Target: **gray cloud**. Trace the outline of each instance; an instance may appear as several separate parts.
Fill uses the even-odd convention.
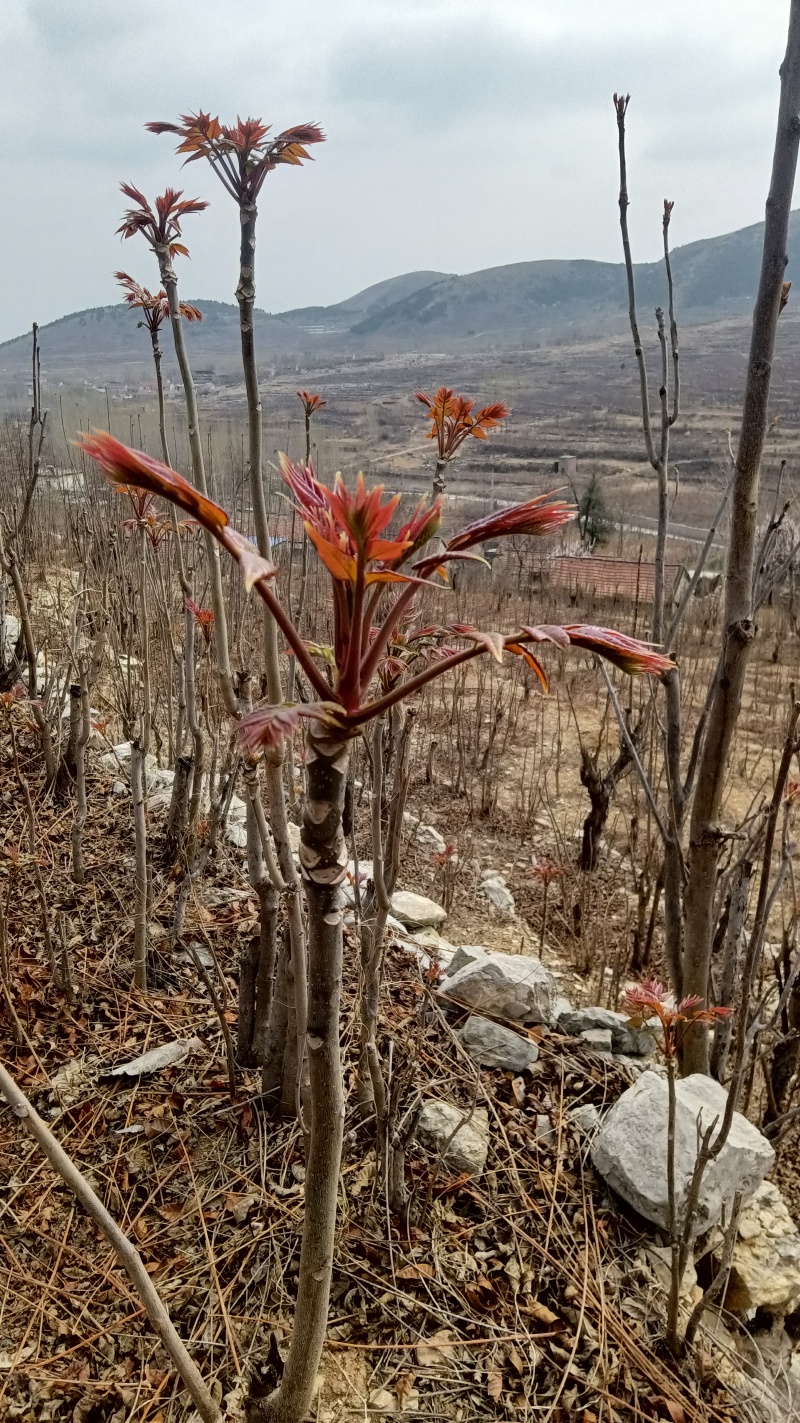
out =
[[[5,273],[0,338],[80,307],[116,299],[110,272],[120,265],[118,181],[128,178],[152,194],[171,182],[212,200],[209,212],[186,229],[193,257],[182,278],[186,295],[230,300],[235,283],[236,221],[230,201],[202,164],[181,171],[168,140],[145,135],[142,123],[204,106],[227,117],[251,111],[279,124],[317,118],[330,135],[312,166],[271,175],[264,195],[259,256],[259,300],[270,309],[338,300],[369,283],[417,267],[463,270],[540,257],[583,256],[617,260],[615,127],[609,94],[620,85],[630,90],[631,223],[638,257],[657,255],[660,201],[666,192],[676,199],[675,241],[686,241],[755,221],[763,214],[786,18],[785,0],[666,0],[657,8],[637,0],[504,0],[317,0],[171,0],[0,0],[5,122],[14,139],[0,158],[0,229]],[[152,280],[149,253],[134,242],[124,245],[124,265]]]

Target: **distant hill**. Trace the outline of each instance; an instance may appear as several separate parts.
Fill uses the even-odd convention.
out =
[[[256,312],[258,356],[265,367],[325,357],[354,357],[415,351],[465,352],[572,342],[622,330],[626,319],[626,291],[623,265],[585,260],[545,260],[504,265],[461,276],[430,271],[410,273],[378,283],[340,303],[326,307],[308,307],[276,314]],[[40,328],[46,383],[95,384],[135,389],[153,382],[147,334],[136,329],[136,316],[121,304],[74,313]],[[673,257],[677,311],[682,322],[720,319],[748,311],[756,292],[764,224],[676,248]],[[238,379],[238,311],[234,304],[198,300],[206,318],[201,326],[187,328],[197,378],[222,385]],[[27,382],[30,338],[28,334],[0,344],[0,387],[7,394],[20,393]],[[641,319],[648,319],[655,305],[667,302],[662,262],[636,265],[636,286]],[[790,255],[800,238],[800,209],[790,216]],[[169,336],[165,331],[164,350],[166,377],[176,378]]]

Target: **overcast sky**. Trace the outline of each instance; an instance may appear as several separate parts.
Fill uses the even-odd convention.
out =
[[[261,197],[257,303],[269,310],[337,301],[380,279],[421,268],[463,272],[525,259],[571,257],[619,260],[613,90],[629,90],[631,225],[636,259],[657,256],[662,197],[674,198],[674,245],[761,220],[768,179],[789,0],[436,0],[0,0],[0,51],[5,138],[0,165],[0,340],[69,312],[117,299],[111,272],[120,266],[155,286],[155,260],[139,238],[122,244],[114,235],[123,208],[118,181],[130,180],[152,197],[170,183],[211,200],[210,210],[185,225],[192,258],[179,269],[183,296],[231,300],[236,282],[237,224],[234,206],[204,164],[181,171],[170,138],[146,135],[142,124],[203,108],[227,120],[253,113],[280,127],[317,120],[329,136],[304,169],[282,168],[268,177]]]

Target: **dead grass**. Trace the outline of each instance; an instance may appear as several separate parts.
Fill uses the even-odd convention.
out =
[[[658,1293],[637,1255],[639,1230],[612,1206],[587,1163],[586,1143],[569,1124],[568,1108],[580,1102],[606,1106],[628,1081],[623,1070],[563,1040],[541,1036],[539,1064],[525,1084],[475,1070],[452,1036],[456,1020],[437,1006],[414,958],[390,948],[383,1032],[408,1075],[404,1106],[412,1106],[418,1091],[488,1108],[492,1129],[488,1169],[479,1182],[450,1178],[419,1152],[408,1163],[414,1206],[405,1222],[389,1218],[376,1190],[371,1132],[349,1107],[329,1334],[316,1417],[327,1422],[404,1407],[410,1416],[612,1420],[676,1417],[719,1423],[731,1417],[732,1397],[716,1375],[698,1386],[690,1368],[679,1374],[661,1357]],[[139,1249],[193,1355],[222,1398],[235,1391],[238,1371],[266,1364],[270,1329],[285,1337],[294,1296],[303,1198],[303,1154],[297,1126],[263,1120],[252,1075],[241,1074],[238,1102],[228,1101],[219,1025],[189,963],[164,956],[156,935],[153,991],[144,997],[130,989],[130,832],[125,811],[101,774],[92,778],[87,846],[88,888],[78,896],[68,876],[68,812],[39,800],[39,849],[50,911],[70,916],[78,1003],[72,1010],[53,988],[33,905],[31,866],[13,861],[21,820],[7,760],[2,765],[3,879],[13,954],[14,1003],[25,1034],[17,1044],[7,1018],[1,1028],[3,1058]],[[0,1418],[87,1423],[177,1423],[188,1416],[167,1357],[154,1341],[130,1285],[105,1244],[7,1113],[0,1124]],[[235,865],[218,861],[187,922],[187,933],[212,942],[234,998],[238,947],[255,926],[256,907]],[[107,1081],[102,1070],[165,1041],[198,1034],[200,1053],[148,1079]],[[350,940],[343,1032],[351,1086],[356,949]],[[504,945],[509,932],[461,907],[454,921]],[[168,924],[175,885],[156,882],[155,925]],[[545,1112],[553,1122],[556,1139],[546,1144],[537,1137],[536,1116]]]

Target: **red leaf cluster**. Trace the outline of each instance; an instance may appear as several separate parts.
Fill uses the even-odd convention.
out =
[[[701,1007],[702,1001],[697,995],[689,995],[673,1007],[670,994],[658,980],[651,980],[629,988],[624,996],[623,1008],[631,1017],[633,1022],[640,1025],[649,1018],[657,1017],[661,1025],[664,1038],[664,1050],[667,1057],[674,1057],[679,1048],[681,1039],[688,1026],[697,1023],[709,1024],[730,1016],[731,1008],[719,1006]]]
[[[154,294],[139,284],[125,272],[119,271],[113,274],[125,293],[124,300],[130,308],[143,311],[143,321],[138,324],[145,324],[151,333],[155,333],[169,316],[169,305],[167,296],[163,289]],[[203,317],[199,308],[188,303],[179,302],[180,315],[189,322],[202,321]]]
[[[309,392],[305,390],[297,391],[297,396],[303,405],[304,413],[307,419],[314,413],[327,406],[327,401],[319,394]]]
[[[437,531],[442,502],[422,500],[394,537],[388,531],[401,496],[383,497],[383,486],[368,489],[361,474],[352,493],[338,474],[332,488],[320,483],[310,462],[293,463],[281,455],[281,474],[293,496],[309,536],[332,579],[334,636],[326,673],[314,659],[319,650],[308,647],[272,591],[270,581],[276,571],[230,523],[224,511],[160,461],[129,448],[104,432],[81,436],[78,447],[95,459],[119,488],[131,486],[171,500],[198,521],[239,562],[247,588],[257,587],[319,699],[296,707],[266,707],[242,721],[246,745],[270,745],[290,734],[303,716],[321,719],[350,734],[436,677],[485,652],[501,661],[505,651],[525,658],[547,690],[547,676],[528,645],[580,646],[602,655],[631,674],[658,674],[673,666],[671,660],[645,644],[609,629],[577,624],[568,627],[528,625],[510,636],[464,623],[408,629],[407,624],[419,585],[448,559],[475,558],[469,548],[488,537],[515,532],[547,532],[572,515],[570,507],[545,495],[479,520],[451,540],[443,552],[413,563],[414,574],[402,573],[401,566]],[[212,624],[209,613],[189,606],[209,634]],[[386,583],[405,584],[394,598],[385,600]],[[381,688],[377,696],[369,691],[377,677]]]
[[[485,441],[488,432],[510,416],[510,408],[499,402],[487,405],[472,414],[476,402],[461,395],[456,396],[452,389],[442,386],[433,397],[420,391],[415,392],[417,400],[426,407],[431,426],[428,438],[436,441],[439,461],[445,461],[451,458],[469,436]]]
[[[188,250],[183,243],[176,241],[182,234],[182,221],[188,215],[203,211],[209,204],[202,199],[183,199],[183,192],[169,188],[160,196],[155,199],[155,211],[143,194],[132,185],[123,183],[120,190],[135,205],[125,212],[122,223],[116,231],[125,239],[140,233],[153,249],[168,249],[170,259],[176,255],[188,256]]]
[[[254,202],[267,174],[281,164],[297,166],[310,159],[306,146],[324,141],[325,135],[317,123],[299,124],[270,138],[271,126],[256,118],[238,119],[234,125],[222,125],[217,117],[199,110],[197,114],[182,115],[178,123],[157,121],[146,124],[146,130],[156,134],[171,133],[180,139],[176,152],[186,155],[186,163],[207,159],[225,188],[240,205]]]

